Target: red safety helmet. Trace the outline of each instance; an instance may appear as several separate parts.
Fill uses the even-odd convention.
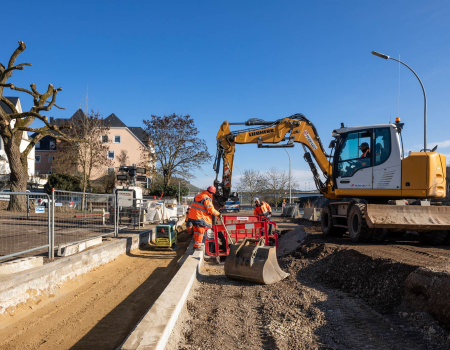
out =
[[[216,187],[214,186],[209,186],[207,189],[207,191],[213,194],[217,193],[216,192]]]

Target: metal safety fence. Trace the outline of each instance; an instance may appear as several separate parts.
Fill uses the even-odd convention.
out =
[[[51,210],[49,206],[50,200],[50,196],[44,193],[22,192],[5,192],[1,191],[0,196],[0,259],[3,260],[14,256],[28,253],[33,251],[47,249],[50,257],[53,244],[51,230]]]
[[[66,191],[54,190],[51,197],[52,219],[52,229],[56,246],[69,243],[78,242],[100,236],[116,235],[115,224],[112,215],[115,211],[115,200],[114,195],[85,193]]]
[[[109,194],[97,194],[56,190],[52,190],[51,194],[28,192],[24,193],[14,192],[0,192],[0,261],[16,256],[48,252],[48,258],[53,259],[56,249],[68,244],[77,243],[97,237],[113,236],[117,238],[119,234],[131,233],[129,230],[140,229],[146,225],[167,221],[180,215],[175,204],[162,202],[157,200],[141,199],[134,198],[133,191]],[[17,210],[13,210],[13,203],[18,204]]]

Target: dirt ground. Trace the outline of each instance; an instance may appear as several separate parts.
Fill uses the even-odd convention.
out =
[[[179,236],[178,248],[176,252],[158,251],[150,250],[149,246],[145,246],[131,252],[72,281],[65,283],[53,296],[39,297],[6,314],[0,315],[0,349],[115,349],[120,345],[165,288],[179,268],[177,262],[187,248],[191,237],[184,233]]]
[[[218,265],[211,261],[205,263],[198,280],[175,327],[168,349],[357,349],[450,349],[450,338],[449,327],[422,309],[417,309],[407,293],[406,280],[420,267],[432,268],[445,274],[450,265],[450,246],[433,247],[421,246],[416,236],[392,238],[393,242],[382,244],[354,244],[348,238],[336,239],[323,236],[319,227],[303,221],[275,217],[280,229],[287,231],[300,226],[310,234],[293,252],[279,258],[280,267],[291,274],[288,278],[273,285],[266,286],[226,279],[223,273],[223,265]],[[449,292],[439,295],[439,301],[444,308],[448,304]]]

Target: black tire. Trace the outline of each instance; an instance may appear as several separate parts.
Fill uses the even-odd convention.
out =
[[[331,205],[325,205],[321,210],[321,225],[323,234],[327,236],[342,237],[343,235],[346,231],[346,229],[341,227],[334,227],[332,217]]]
[[[355,203],[351,208],[348,217],[348,228],[350,239],[354,242],[366,242],[370,240],[372,235],[372,231],[368,228],[365,217],[365,204],[359,203]]]
[[[449,235],[448,231],[442,230],[434,230],[436,231],[419,232],[419,236],[421,244],[434,245],[440,245],[444,243]]]

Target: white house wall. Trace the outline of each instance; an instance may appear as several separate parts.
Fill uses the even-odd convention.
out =
[[[3,140],[0,136],[0,175],[9,175],[11,171],[9,165],[6,154],[4,150]],[[27,158],[28,162],[28,175],[35,175],[35,149],[33,148],[30,152]],[[26,149],[30,142],[28,138],[27,132],[23,132],[22,140],[20,146],[20,150],[21,152]],[[16,107],[19,113],[22,113],[21,103],[19,98]],[[11,120],[11,127],[14,127],[16,120]]]

